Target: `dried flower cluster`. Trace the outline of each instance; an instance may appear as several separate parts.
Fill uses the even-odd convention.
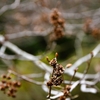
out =
[[[66,85],[66,86],[63,92],[65,94],[63,96],[59,97],[59,100],[66,100],[66,98],[71,96],[70,92],[71,86],[70,85]]]
[[[59,97],[58,100],[66,100],[66,98],[71,97],[70,88],[71,90],[71,83],[73,79],[74,78],[76,73],[78,69],[76,68],[74,71],[74,73],[72,77],[71,78],[69,85],[66,85],[64,89],[63,90],[63,96]],[[71,66],[73,64],[67,64],[67,68]]]
[[[50,65],[53,67],[52,77],[51,78],[49,82],[47,82],[48,87],[49,86],[56,85],[56,86],[61,84],[63,80],[62,78],[63,72],[64,74],[64,69],[62,65],[57,63],[57,58],[55,56],[55,58],[49,61],[48,59]]]
[[[64,20],[65,19],[61,18],[60,13],[58,10],[59,9],[54,9],[52,13],[51,14],[50,21],[54,26],[53,34],[51,34],[51,38],[50,36],[51,41],[56,40],[60,38],[64,35]]]
[[[84,26],[84,30],[86,34],[90,34],[91,35],[96,39],[100,39],[100,29],[95,27],[91,27],[92,21],[91,19],[87,19]]]
[[[100,29],[96,28],[95,27],[92,31],[92,36],[97,39],[100,39]]]
[[[17,91],[17,87],[18,89],[21,85],[22,84],[18,81],[12,81],[10,76],[6,75],[2,75],[2,79],[0,83],[0,90],[2,91],[9,96],[13,97],[14,99],[16,96],[15,92],[16,94]]]
[[[92,20],[91,19],[87,19],[85,22],[84,26],[84,30],[86,34],[91,34],[91,32],[92,28],[90,26],[92,22]]]
[[[47,82],[47,86],[52,87],[50,86],[56,85],[56,86],[61,84],[63,80],[63,76],[62,78],[64,71],[64,69],[62,65],[57,63],[57,58],[58,54],[56,52],[56,57],[51,60],[50,61],[47,57],[47,59],[49,63],[53,68],[52,76],[50,80]]]

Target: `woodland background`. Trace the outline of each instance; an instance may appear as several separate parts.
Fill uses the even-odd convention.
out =
[[[21,56],[25,54],[20,54],[17,49],[13,49],[14,47],[15,46],[28,53],[39,59],[41,61],[47,65],[49,65],[46,59],[46,55],[47,56],[51,59],[55,57],[55,53],[57,52],[59,56],[58,57],[58,63],[62,64],[64,67],[69,63],[73,64],[79,59],[90,53],[100,43],[100,0],[0,0],[0,74],[1,76],[4,72],[6,74],[8,69],[12,69],[19,73],[19,74],[27,76],[33,80],[43,82],[46,71],[40,68],[34,63],[35,61],[30,60],[30,57],[28,60],[28,55],[23,56]],[[15,98],[8,97],[8,96],[1,91],[0,92],[0,99],[3,100],[14,100],[12,99],[19,100],[46,100],[46,95],[47,97],[48,92],[46,92],[42,89],[41,85],[34,84],[21,79],[21,78],[12,75],[13,78],[21,81],[22,86],[19,88]],[[50,22],[50,17],[52,13],[55,8],[60,12],[61,16],[64,20],[64,31],[63,29],[64,36],[53,40],[49,41],[52,37],[51,34],[54,34],[54,25]],[[100,77],[98,77],[98,82],[94,85],[98,92],[96,93],[87,92],[83,92],[80,90],[81,86],[79,85],[71,92],[72,96],[77,95],[79,96],[73,100],[100,100],[100,85],[99,80],[100,82]],[[100,73],[100,53],[98,52],[96,56],[92,58],[92,59],[88,73],[89,74],[95,74]],[[78,72],[83,73],[87,65],[87,62],[83,62],[80,66],[79,64]],[[64,74],[64,79],[66,80],[70,80],[71,76],[67,74]],[[11,43],[15,45],[5,44],[7,40]],[[74,82],[75,81],[79,80],[79,78],[74,78]],[[99,51],[100,51],[100,46],[98,47]],[[92,79],[88,80],[92,82]],[[4,50],[3,54],[2,50]],[[40,64],[42,63],[37,63]]]

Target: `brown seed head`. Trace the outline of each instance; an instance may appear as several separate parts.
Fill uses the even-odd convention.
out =
[[[2,86],[0,86],[0,90],[3,91],[5,90],[5,88],[2,84]]]
[[[53,59],[48,63],[52,66],[53,66],[54,68],[57,63],[57,61],[55,57],[54,59]]]
[[[67,98],[64,96],[62,96],[58,99],[61,100],[65,100]]]
[[[67,68],[69,68],[73,65],[69,63],[69,64],[66,65]]]
[[[6,83],[6,80],[3,80],[0,82],[5,83]]]
[[[14,87],[17,87],[17,81],[13,81],[12,84]]]
[[[7,95],[10,96],[11,96],[11,95],[10,91],[7,91]]]
[[[64,20],[61,18],[59,18],[58,21],[59,24],[64,24]]]
[[[66,85],[66,88],[69,92],[71,88],[71,86],[70,85]]]
[[[9,88],[9,92],[12,94],[14,92],[14,88],[10,87],[12,88]]]
[[[19,80],[17,83],[17,87],[20,87],[21,86],[21,82]]]
[[[7,84],[9,88],[12,84],[12,82],[10,81],[8,82],[7,83]]]
[[[10,80],[12,78],[9,76],[7,76],[7,79]]]
[[[66,96],[66,98],[69,94],[69,92],[65,90],[64,92],[64,96]]]
[[[2,74],[2,78],[6,78],[6,77],[5,73],[3,76]]]
[[[48,81],[47,84],[47,86],[52,86],[53,85],[51,81]]]
[[[16,95],[14,94],[11,95],[13,96],[11,97],[16,98]]]

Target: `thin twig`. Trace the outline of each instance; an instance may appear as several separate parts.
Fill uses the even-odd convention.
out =
[[[77,68],[76,70],[75,68],[74,73],[70,80],[70,85],[72,82],[72,81],[74,78],[77,71]]]
[[[31,79],[25,76],[26,75],[21,75],[18,73],[12,70],[8,70],[9,73],[12,74],[13,74],[24,80],[34,84],[41,85],[45,84],[43,82],[39,82]]]
[[[83,80],[88,71],[89,70],[91,61],[93,57],[93,53],[91,51],[91,57],[89,61],[88,60],[86,69],[83,74],[83,78],[82,78]]]

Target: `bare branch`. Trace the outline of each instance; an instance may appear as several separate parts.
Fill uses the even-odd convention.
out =
[[[5,42],[4,45],[5,46],[14,52],[18,55],[19,55],[29,60],[34,62],[38,67],[46,71],[51,72],[52,71],[50,67],[48,67],[45,63],[41,62],[38,58],[30,54],[25,52],[26,51],[23,51],[13,44],[9,42]]]
[[[31,79],[23,75],[21,75],[16,72],[12,70],[8,70],[9,73],[12,74],[13,74],[24,80],[34,84],[41,85],[43,84],[43,82],[39,82]]]
[[[66,73],[72,76],[74,72],[73,70],[78,67],[84,62],[88,61],[91,57],[91,54],[89,54],[85,56],[76,61],[69,69],[65,70],[65,74]],[[99,52],[100,50],[100,44],[98,44],[96,48],[92,51],[93,55],[94,58]],[[78,77],[82,78],[82,75],[80,73],[76,73],[76,77]]]
[[[10,4],[12,5],[7,5],[3,6],[0,10],[0,15],[1,15],[8,10],[9,10],[17,8],[20,3],[20,0],[15,0],[14,3]]]

